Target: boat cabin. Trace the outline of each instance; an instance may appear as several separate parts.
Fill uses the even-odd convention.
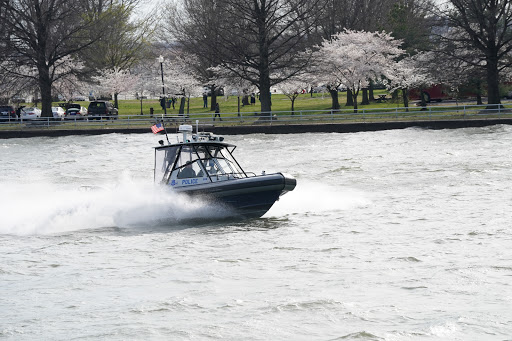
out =
[[[215,136],[210,133],[193,134],[189,140],[186,133],[192,131],[191,126],[184,127],[191,129],[184,132],[181,125],[180,130],[183,134],[183,141],[175,144],[164,145],[155,148],[155,158],[154,181],[169,185],[175,188],[242,178],[248,177],[235,159],[232,154],[236,146],[224,143],[222,137]]]

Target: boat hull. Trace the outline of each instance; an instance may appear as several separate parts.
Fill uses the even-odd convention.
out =
[[[232,210],[235,216],[250,217],[260,217],[266,213],[279,198],[283,194],[294,189],[296,185],[296,181],[293,177],[280,173],[238,179],[234,179],[190,186],[175,188],[178,192],[193,196],[199,196],[207,198],[207,200],[216,202]]]

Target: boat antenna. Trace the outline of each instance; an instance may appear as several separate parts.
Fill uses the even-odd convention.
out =
[[[164,133],[165,131],[166,138],[168,142],[168,144],[171,144],[169,140],[166,128],[164,122],[163,118],[161,121],[162,125],[163,129],[164,127]]]

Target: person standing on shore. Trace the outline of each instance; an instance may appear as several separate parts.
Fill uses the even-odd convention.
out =
[[[219,117],[219,120],[222,121],[222,119],[220,115],[220,108],[219,103],[216,103],[215,108],[215,114],[213,120],[214,122],[216,117]]]

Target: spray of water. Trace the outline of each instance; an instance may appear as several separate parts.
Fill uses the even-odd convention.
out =
[[[293,191],[282,196],[279,201],[275,203],[271,210],[266,215],[266,217],[274,217],[311,212],[318,214],[327,214],[335,211],[352,209],[369,204],[371,201],[365,193],[353,189],[336,187],[316,182],[308,181],[302,181],[299,179],[297,186]]]
[[[109,188],[105,187],[73,186],[64,187],[53,184],[44,183],[30,184],[0,184],[3,190],[3,197],[8,199],[0,206],[0,233],[24,235],[29,234],[49,234],[106,227],[119,227],[172,226],[186,220],[197,219],[220,219],[231,214],[226,209],[198,199],[193,199],[174,193],[160,186],[132,181],[125,179],[119,183]]]
[[[135,181],[124,173],[116,184],[104,186],[88,186],[66,185],[40,182],[31,184],[9,183],[0,184],[5,199],[0,207],[0,233],[21,235],[34,234],[55,234],[73,231],[108,227],[133,228],[173,227],[188,221],[221,219],[234,215],[227,208],[212,204],[199,198],[192,198],[175,193],[161,186]],[[368,201],[360,192],[337,189],[318,183],[299,181],[297,188],[283,196],[271,209],[265,217],[278,217],[309,212],[322,213],[353,208],[357,206],[365,205]]]

